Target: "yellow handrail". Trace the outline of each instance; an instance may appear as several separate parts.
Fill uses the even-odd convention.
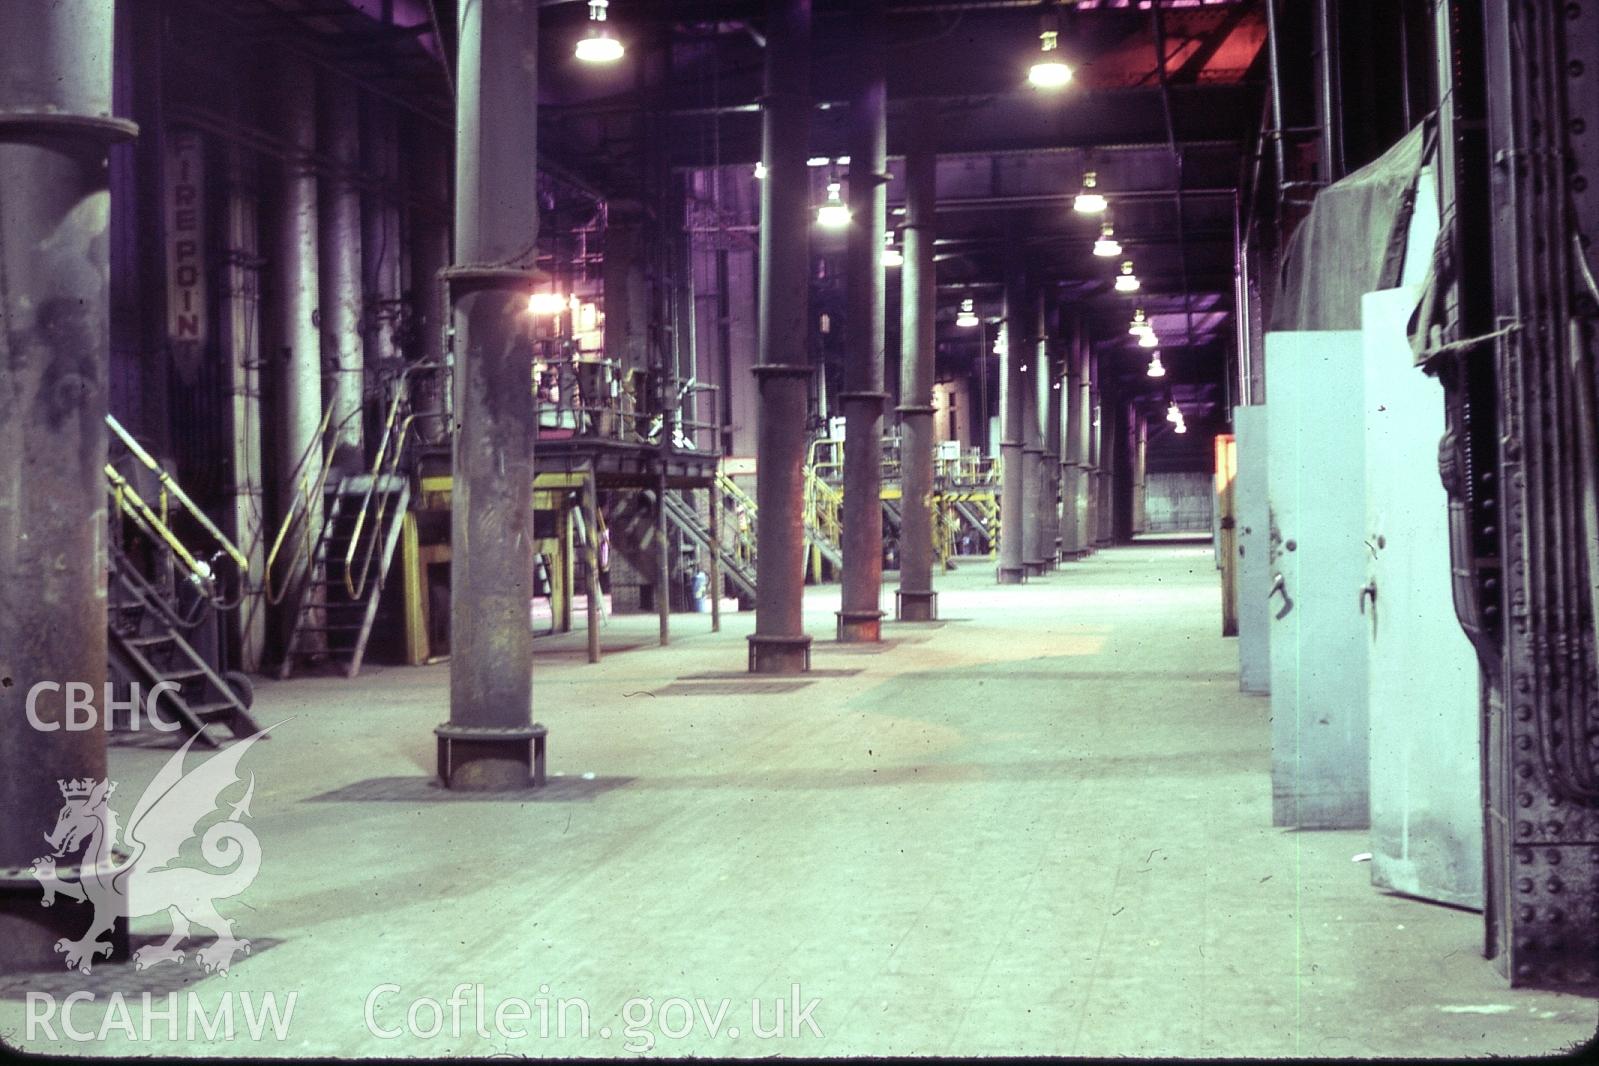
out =
[[[106,463],[104,471],[119,509],[133,519],[150,536],[163,542],[194,576],[208,582],[212,577],[208,568],[196,560],[160,517],[156,515],[132,486],[111,464]]]
[[[354,558],[371,505],[380,483],[397,470],[403,453],[403,440],[416,416],[412,414],[399,421],[399,413],[408,398],[408,375],[402,374],[398,380],[370,474],[371,482],[368,486],[345,553],[343,583],[350,599],[359,600],[364,593],[368,580],[371,561],[377,538],[381,534],[389,500],[388,492],[382,494],[374,521],[375,531],[361,562],[359,583],[352,583],[351,577]],[[388,470],[383,469],[387,457]]]
[[[268,605],[277,606],[288,593],[288,584],[274,594],[272,584],[272,574],[276,559],[290,530],[298,523],[306,522],[305,557],[309,560],[314,552],[314,539],[310,536],[308,519],[313,511],[312,501],[320,501],[337,449],[326,448],[324,460],[314,490],[307,484],[304,476],[306,465],[314,448],[322,444],[334,411],[334,405],[330,402],[324,412],[315,434],[290,473],[290,478],[299,477],[300,487],[290,505],[272,545],[264,566],[263,579],[263,592]]]

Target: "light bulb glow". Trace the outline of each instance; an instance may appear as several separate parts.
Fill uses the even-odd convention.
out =
[[[624,55],[624,49],[620,41],[597,30],[578,42],[574,53],[578,60],[589,63],[608,63],[617,61]]]
[[[754,177],[758,180],[763,180],[766,176],[766,167],[763,161],[758,161],[754,167]]]
[[[963,300],[955,321],[956,326],[962,328],[974,328],[979,325],[979,319],[975,312],[973,299],[968,298]]]
[[[1148,331],[1152,328],[1149,323],[1142,308],[1137,308],[1128,330],[1129,334],[1136,336],[1144,332]]]
[[[1146,372],[1147,376],[1153,378],[1160,378],[1165,376],[1166,372],[1160,356],[1160,352],[1158,350],[1153,353],[1151,361]]]
[[[1102,227],[1100,236],[1096,241],[1093,247],[1093,255],[1101,257],[1114,257],[1122,254],[1122,245],[1115,239],[1113,227],[1110,223],[1105,223]]]
[[[1123,262],[1120,273],[1115,280],[1115,291],[1125,293],[1136,292],[1140,287],[1140,283],[1133,271],[1133,265],[1130,260]]]
[[[1096,191],[1097,180],[1095,172],[1089,170],[1084,176],[1082,191],[1075,197],[1073,207],[1076,212],[1086,214],[1099,214],[1104,212],[1108,205],[1106,198],[1100,193]]]
[[[528,303],[528,312],[534,315],[552,315],[559,314],[567,308],[567,298],[555,293],[536,292],[530,295]]]
[[[1158,347],[1159,341],[1153,329],[1140,333],[1138,342],[1139,347],[1148,349]]]
[[[1058,40],[1056,31],[1045,31],[1041,36],[1041,51],[1044,55],[1030,67],[1027,80],[1037,89],[1060,89],[1071,81],[1073,70],[1055,54],[1058,47]]]
[[[849,224],[851,216],[848,206],[841,199],[841,184],[837,181],[833,181],[828,184],[826,202],[817,209],[816,223],[827,228],[841,228]]]

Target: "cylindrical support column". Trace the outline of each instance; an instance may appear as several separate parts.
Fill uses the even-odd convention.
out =
[[[1022,540],[1023,561],[1028,577],[1040,576],[1044,571],[1042,539],[1042,511],[1040,471],[1043,464],[1041,416],[1041,388],[1047,388],[1047,375],[1038,363],[1038,352],[1042,297],[1036,286],[1029,286],[1025,294],[1020,316],[1022,320],[1020,357],[1021,362],[1022,402],[1023,515]]]
[[[333,408],[330,445],[341,443],[361,446],[364,369],[362,335],[362,227],[361,194],[355,180],[361,161],[358,97],[344,84],[323,82],[320,145],[336,169],[322,178],[319,190],[321,225],[319,256],[321,291],[322,358],[329,377],[329,396]]]
[[[450,788],[483,789],[522,787],[537,782],[533,756],[543,748],[543,728],[531,722],[533,636],[530,615],[533,550],[532,493],[536,423],[531,396],[531,346],[525,343],[527,298],[534,281],[538,211],[531,166],[537,157],[537,5],[527,0],[480,0],[459,6],[456,161],[455,264],[448,272],[456,339],[454,398],[457,427],[453,455],[450,721],[437,728],[439,777]]]
[[[1085,424],[1085,513],[1085,548],[1091,552],[1099,547],[1102,476],[1100,468],[1101,458],[1101,420],[1098,354],[1090,351],[1085,358],[1085,372],[1087,379],[1087,400]]]
[[[1040,286],[1036,298],[1036,333],[1032,365],[1036,368],[1036,381],[1040,431],[1039,442],[1041,451],[1037,477],[1039,487],[1035,520],[1038,525],[1039,564],[1042,573],[1054,569],[1058,558],[1059,509],[1056,502],[1057,494],[1059,451],[1058,427],[1059,419],[1057,382],[1053,364],[1050,340],[1051,312],[1054,306],[1050,287]]]
[[[1001,354],[1001,491],[998,580],[1002,584],[1019,584],[1025,580],[1024,541],[1025,512],[1024,489],[1025,476],[1023,416],[1026,396],[1021,368],[1026,357],[1022,335],[1022,318],[1026,311],[1025,279],[1018,262],[1011,261],[1006,268]]]
[[[440,277],[450,260],[450,229],[447,215],[420,208],[411,214],[412,300],[417,322],[421,360],[434,368],[417,372],[413,379],[413,407],[418,413],[417,427],[423,439],[431,444],[443,443],[448,437],[449,395],[445,340],[448,307]],[[434,137],[418,138],[410,164],[421,194],[442,211],[447,209],[450,192],[450,164],[446,146]]]
[[[708,490],[709,502],[708,537],[710,544],[708,567],[709,575],[711,626],[712,633],[721,631],[722,578],[721,571],[721,531],[722,491],[720,485],[714,482]]]
[[[843,642],[871,642],[880,640],[882,567],[881,444],[884,402],[885,328],[885,281],[882,240],[887,227],[887,173],[886,62],[883,56],[883,0],[866,0],[855,17],[855,66],[859,80],[851,101],[849,195],[852,218],[846,253],[847,358],[844,391],[840,396],[845,416],[842,589],[837,634]]]
[[[1131,533],[1136,534],[1145,532],[1147,524],[1146,503],[1148,423],[1143,415],[1130,411],[1131,430],[1130,437],[1132,452],[1132,471],[1131,478],[1132,500]]]
[[[1083,430],[1086,396],[1080,322],[1073,322],[1065,354],[1066,364],[1063,391],[1064,422],[1061,467],[1062,515],[1062,558],[1069,560],[1081,558],[1084,553],[1083,492]]]
[[[400,182],[397,122],[393,104],[368,96],[363,99],[360,118],[359,152],[365,169],[381,181],[382,187],[369,189],[360,207],[362,284],[364,291],[364,358],[367,365],[377,368],[398,358],[398,303],[402,287],[402,253],[399,208],[391,191]]]
[[[101,955],[126,959],[126,920],[118,915],[111,942],[87,937],[87,908],[41,905],[41,885],[29,868],[40,855],[54,858],[62,875],[109,870],[113,840],[89,836],[69,852],[65,833],[50,841],[69,782],[83,782],[75,795],[103,818],[107,793],[104,689],[107,651],[106,575],[107,488],[104,476],[109,348],[108,147],[134,134],[134,125],[111,118],[112,5],[101,0],[20,0],[0,6],[0,331],[0,576],[5,604],[0,610],[0,823],[0,965],[6,972],[75,965],[80,952],[84,971]]]
[[[933,588],[933,451],[935,447],[932,402],[935,348],[936,284],[934,255],[936,196],[936,116],[925,103],[910,116],[911,126],[905,162],[906,198],[902,276],[900,403],[897,408],[902,424],[900,584],[896,592],[896,615],[902,621],[931,621],[937,618],[936,593]]]
[[[671,581],[671,550],[666,500],[669,490],[663,464],[663,468],[658,475],[656,489],[655,533],[656,553],[655,597],[658,620],[658,642],[660,646],[668,646],[670,637]],[[663,426],[663,438],[667,437],[671,429],[669,417]]]
[[[279,419],[277,427],[280,514],[287,514],[300,491],[313,489],[321,468],[323,449],[318,434],[323,408],[319,311],[318,184],[312,160],[315,150],[315,72],[308,62],[290,53],[281,61],[279,105],[284,123],[283,134],[295,153],[281,163],[279,195],[280,208],[277,247],[277,335],[280,347],[279,370]],[[313,540],[320,525],[321,499],[308,499],[306,505]],[[300,574],[291,572],[289,580],[298,580]]]
[[[758,673],[798,673],[810,669],[810,639],[803,630],[803,593],[805,554],[803,515],[805,439],[811,369],[806,348],[809,299],[809,181],[807,164],[810,117],[810,44],[812,17],[810,0],[770,0],[768,12],[763,129],[764,179],[761,192],[759,327],[760,364],[753,368],[758,390],[757,473],[757,628],[749,638],[749,670]]]

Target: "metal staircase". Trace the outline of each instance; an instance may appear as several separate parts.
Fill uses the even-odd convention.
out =
[[[668,492],[665,497],[665,511],[668,521],[698,546],[708,552],[714,549],[708,527],[694,508],[674,493]],[[729,552],[724,544],[721,548],[720,563],[721,573],[738,591],[752,599],[756,597],[756,573],[752,557],[747,561],[740,558],[738,553]]]
[[[246,737],[261,729],[249,713],[254,691],[247,676],[235,671],[217,672],[185,637],[205,614],[197,611],[187,619],[131,562],[116,543],[109,545],[108,618],[108,658],[112,682],[119,688],[137,686],[136,695],[141,702],[154,696],[153,708],[164,720],[173,721],[208,747],[218,747],[218,739],[206,729],[217,724],[225,728],[235,737]]]
[[[346,476],[325,494],[322,526],[298,590],[293,627],[279,670],[279,678],[287,678],[298,665],[337,664],[349,678],[358,675],[377,613],[380,598],[410,499],[410,479],[392,474]]]

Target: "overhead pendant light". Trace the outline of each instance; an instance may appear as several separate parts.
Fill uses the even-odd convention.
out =
[[[1171,400],[1166,413],[1166,420],[1175,424],[1183,421],[1183,415],[1179,407]]]
[[[973,328],[979,325],[979,319],[975,312],[974,299],[966,298],[962,302],[955,321],[956,326],[962,328]]]
[[[888,268],[898,267],[902,266],[904,261],[901,249],[895,245],[895,233],[891,230],[885,233],[885,245],[882,256],[883,265]]]
[[[754,177],[758,180],[763,180],[766,176],[766,167],[763,161],[757,161],[754,166]]]
[[[1181,434],[1186,434],[1187,430],[1186,423],[1180,417],[1174,428],[1174,432]]]
[[[1166,374],[1166,370],[1162,362],[1160,352],[1157,350],[1152,353],[1151,361],[1146,372],[1147,376],[1153,378],[1163,378]]]
[[[1101,233],[1093,247],[1093,255],[1101,257],[1115,257],[1122,254],[1122,245],[1115,239],[1113,225],[1107,221],[1102,226]]]
[[[1145,315],[1144,309],[1140,308],[1135,309],[1135,314],[1129,325],[1128,333],[1135,336],[1148,332],[1152,332],[1152,327]]]
[[[624,49],[620,41],[611,36],[606,25],[609,0],[589,0],[589,24],[587,34],[577,43],[575,54],[577,59],[584,62],[601,64],[614,62],[623,57]]]
[[[1089,171],[1084,174],[1082,189],[1074,200],[1073,207],[1076,212],[1086,214],[1101,214],[1107,209],[1108,203],[1104,195],[1097,191],[1097,177],[1095,171]]]
[[[1039,89],[1059,89],[1068,84],[1072,77],[1072,70],[1061,58],[1058,51],[1058,32],[1054,30],[1046,30],[1040,34],[1041,46],[1041,55],[1029,69],[1028,78],[1030,84]]]
[[[1128,259],[1122,263],[1120,274],[1115,279],[1115,291],[1123,293],[1130,293],[1138,291],[1141,283],[1134,273],[1133,263]]]
[[[1139,334],[1138,341],[1139,347],[1149,349],[1158,347],[1159,341],[1157,336],[1152,328]]]
[[[832,179],[827,186],[827,196],[825,201],[817,210],[816,223],[824,227],[835,229],[847,226],[851,217],[849,209],[842,199],[840,182]]]

